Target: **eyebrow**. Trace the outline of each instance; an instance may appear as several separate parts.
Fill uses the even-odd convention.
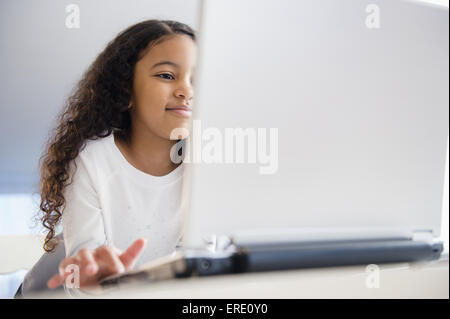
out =
[[[150,69],[153,69],[161,65],[171,65],[177,68],[179,68],[179,65],[171,61],[163,61],[159,62],[153,65],[154,66]]]

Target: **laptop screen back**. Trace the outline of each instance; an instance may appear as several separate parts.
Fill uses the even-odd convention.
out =
[[[360,235],[373,228],[386,235],[424,229],[439,235],[443,194],[445,158],[448,135],[448,9],[401,1],[270,0],[266,1],[215,0],[203,2],[199,47],[199,64],[195,81],[196,93],[185,183],[185,246],[201,246],[203,237],[212,234],[231,235],[247,231],[287,232],[299,228],[313,232],[333,229],[342,234],[353,229]]]

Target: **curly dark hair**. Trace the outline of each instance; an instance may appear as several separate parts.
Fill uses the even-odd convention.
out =
[[[168,37],[178,34],[190,36],[192,40],[196,41],[195,31],[187,25],[176,21],[154,19],[141,22],[129,27],[117,35],[98,56],[85,72],[67,100],[63,109],[57,120],[57,125],[50,135],[43,154],[40,160],[40,183],[39,187],[41,197],[39,219],[47,231],[43,249],[48,252],[53,251],[58,243],[55,238],[55,227],[61,218],[65,202],[63,192],[65,187],[70,184],[69,178],[70,164],[76,158],[88,139],[96,139],[108,136],[114,132],[123,136],[128,136],[131,123],[128,107],[131,98],[135,65],[144,55],[146,48],[161,42]]]

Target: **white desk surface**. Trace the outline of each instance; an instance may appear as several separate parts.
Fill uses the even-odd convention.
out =
[[[130,285],[122,285],[115,289],[94,297],[86,294],[86,298],[141,298],[170,299],[174,298],[187,299],[208,298],[235,299],[284,298],[288,299],[317,298],[449,298],[449,270],[448,257],[439,260],[425,263],[407,263],[385,264],[378,265],[379,269],[379,288],[368,288],[366,282],[372,273],[366,272],[366,265],[309,269],[256,273],[191,278]],[[64,294],[55,294],[47,295],[41,294],[36,298],[69,298]]]

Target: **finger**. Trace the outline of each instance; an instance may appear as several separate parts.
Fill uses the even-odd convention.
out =
[[[143,251],[146,244],[147,240],[143,238],[139,238],[131,244],[127,250],[122,254],[119,257],[123,264],[127,270],[132,268],[137,260],[142,251]]]
[[[95,251],[95,257],[100,267],[105,269],[108,274],[113,274],[122,272],[126,269],[118,256],[115,252],[113,247],[109,246],[103,246]]]
[[[59,274],[55,274],[52,278],[47,281],[47,284],[48,288],[52,289],[56,288],[61,285],[62,285],[63,281],[60,275]]]
[[[97,263],[94,258],[94,255],[92,251],[88,249],[81,249],[78,254],[77,257],[80,267],[82,272],[89,276],[94,274],[98,271],[98,267]]]

